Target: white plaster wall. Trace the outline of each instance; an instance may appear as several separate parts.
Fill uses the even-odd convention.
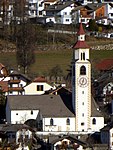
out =
[[[9,81],[10,79],[10,77],[5,77],[3,81]]]
[[[59,15],[61,15],[61,24],[68,24],[72,23],[72,17],[71,12],[74,7],[73,4],[72,5],[67,7],[60,12]],[[66,19],[69,19],[69,21],[66,21]],[[65,14],[66,13],[68,14]]]
[[[106,16],[107,14],[108,18],[113,19],[113,16],[110,15],[113,14],[113,7],[112,7],[108,4],[110,3],[106,4]]]
[[[38,83],[34,82],[30,84],[25,87],[24,86],[25,94],[26,95],[36,95],[36,94],[40,95],[45,93],[45,91],[50,90],[52,88],[54,88],[48,84],[44,82]],[[44,91],[37,91],[37,85],[43,85],[44,87]]]
[[[33,114],[31,114],[31,110],[12,110],[11,113],[11,122],[10,123],[15,124],[19,123],[17,124],[21,123],[22,124],[29,119],[36,119],[39,112],[39,110],[32,110],[33,112]]]
[[[100,131],[100,128],[101,130],[104,126],[104,117],[96,117],[91,117],[91,130],[94,131]],[[96,124],[92,124],[92,122],[93,118],[97,119],[96,120]]]
[[[30,130],[26,129],[23,128],[23,129],[17,131],[16,134],[16,144],[19,144],[18,140],[22,134],[23,138],[25,138],[25,135],[28,135],[28,139],[32,138],[32,132]]]
[[[82,64],[80,60],[80,64],[78,59],[76,66],[76,80],[75,78],[76,84],[75,100],[75,105],[76,105],[75,109],[76,113],[76,130],[79,131],[88,131],[90,128],[90,124],[91,108],[91,71],[90,67],[91,67],[90,63],[87,61],[86,61],[83,63]],[[80,68],[83,64],[86,68],[86,76],[88,80],[88,83],[86,87],[80,87],[79,83],[79,79],[80,75],[79,74]]]
[[[43,12],[44,8],[44,0],[38,0],[38,4],[37,3],[38,7],[38,16],[41,17],[44,15],[44,10]],[[42,15],[39,15],[39,11],[42,11]],[[38,5],[42,4],[41,6]]]
[[[74,117],[65,117],[63,118],[52,118],[53,119],[54,121],[54,125],[52,126],[50,126],[50,120],[51,118],[44,118],[43,119],[43,131],[75,131],[75,118]],[[71,119],[70,120],[70,125],[66,125],[66,122],[67,118]]]

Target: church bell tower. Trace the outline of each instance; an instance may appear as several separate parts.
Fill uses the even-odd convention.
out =
[[[82,23],[80,23],[79,29],[77,33],[77,38],[78,36],[77,42],[74,44],[73,49],[72,69],[72,96],[73,108],[75,112],[76,118],[76,122],[75,127],[76,131],[78,131],[87,132],[91,127],[90,123],[91,111],[91,64],[89,58],[89,46],[86,44],[85,39],[85,33],[83,29]]]

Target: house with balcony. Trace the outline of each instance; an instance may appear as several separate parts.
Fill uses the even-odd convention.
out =
[[[88,23],[90,19],[94,19],[98,21],[100,21],[100,19],[102,24],[102,20],[105,19],[105,15],[106,17],[105,12],[105,8],[106,4],[101,3],[95,4],[97,3],[90,3],[92,4],[88,4],[81,8],[80,11],[79,24],[81,22],[87,24],[88,24]]]
[[[71,11],[74,9],[74,3],[76,2],[70,1],[65,1],[63,2],[59,2],[53,5],[51,5],[46,8],[45,7],[46,16],[49,17],[54,18],[56,23],[61,24],[68,24],[72,23]]]
[[[23,74],[19,73],[18,71],[12,70],[11,70],[9,74],[0,81],[1,90],[6,94],[4,95],[20,95],[24,94],[24,89],[23,87],[27,85],[27,84],[31,82],[31,80]]]

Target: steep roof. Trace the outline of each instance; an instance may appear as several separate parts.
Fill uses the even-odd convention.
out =
[[[85,41],[78,41],[74,44],[73,49],[84,48],[89,48],[89,47]]]
[[[7,96],[7,100],[10,108],[12,110],[40,110],[40,111],[44,118],[45,117],[73,117],[75,116],[72,109],[72,106],[70,106],[70,107],[69,109],[69,105],[73,104],[72,103],[72,102],[65,98],[65,99],[60,97],[59,95],[37,95],[39,96],[33,95],[26,95],[10,96],[11,95]]]
[[[92,95],[91,104],[91,117],[103,117],[103,115],[101,111],[100,112],[99,107],[93,97]]]
[[[23,74],[20,72],[15,70],[11,70],[10,75],[9,73],[9,77],[14,76],[20,76],[24,78],[25,79],[30,82],[32,80],[28,78],[30,77],[28,77],[24,74]]]
[[[112,68],[113,68],[113,59],[105,59],[101,61],[96,65],[96,68],[99,70],[104,70],[102,71],[107,70],[108,70]]]
[[[100,130],[102,131],[108,131],[113,128],[113,122],[111,122],[105,126]]]
[[[68,1],[64,2],[60,2],[53,5],[51,5],[44,9],[47,11],[54,11],[58,12],[64,9],[74,3],[73,1]]]
[[[82,40],[76,40],[78,41],[74,44],[73,49],[85,48],[89,48],[89,47],[85,41],[84,40],[80,41]],[[79,28],[77,34],[78,36],[83,35],[85,35],[84,29],[83,28],[82,23],[80,23]]]
[[[71,94],[67,95],[68,94],[64,94],[59,95],[26,95],[20,95],[16,96],[12,95],[7,96],[7,100],[11,110],[40,110],[43,117],[73,117],[75,116],[74,113],[72,106],[72,99]],[[93,97],[92,96],[91,105],[91,116],[94,117],[101,117],[102,115],[98,108],[98,106],[95,101]]]
[[[77,31],[77,35],[85,35],[84,29],[83,28],[82,23],[80,23],[78,33]]]
[[[36,78],[32,81],[35,82],[47,82],[46,78],[42,76]]]
[[[90,3],[92,4],[87,4],[86,7],[91,10],[95,11],[99,9],[100,8],[106,4],[100,3]]]
[[[0,130],[0,131],[11,132],[9,131],[14,132],[15,132],[21,129],[25,129],[34,130],[32,129],[27,125],[25,124],[3,124],[1,129]]]

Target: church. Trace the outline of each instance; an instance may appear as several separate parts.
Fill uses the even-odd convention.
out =
[[[74,45],[73,47],[72,70],[72,92],[68,93],[70,92],[65,93],[61,92],[61,94],[52,94],[55,92],[51,94],[37,95],[11,95],[7,96],[6,113],[6,117],[7,123],[14,124],[22,124],[29,121],[30,119],[34,119],[37,123],[37,127],[38,131],[42,132],[46,132],[47,134],[51,133],[64,133],[62,134],[68,133],[72,134],[79,133],[92,133],[97,131],[101,131],[99,130],[104,127],[104,118],[101,113],[95,101],[92,96],[91,91],[91,68],[90,57],[89,52],[90,54],[90,49],[88,45],[86,44],[85,39],[85,33],[81,22],[77,33],[77,37],[78,37],[77,41]]]
[[[72,98],[73,108],[75,111],[75,119],[76,117],[75,130],[78,131],[87,131],[85,132],[92,131],[97,131],[104,126],[104,119],[101,114],[98,107],[96,105],[95,101],[92,96],[91,91],[91,65],[89,56],[90,49],[86,42],[85,41],[85,33],[83,29],[82,23],[80,23],[79,29],[77,33],[78,39],[76,43],[74,44],[73,49],[72,69]],[[94,112],[94,108],[96,107],[96,109]]]

